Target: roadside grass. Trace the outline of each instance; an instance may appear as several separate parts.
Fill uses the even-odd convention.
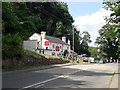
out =
[[[36,57],[45,57],[46,55],[34,52],[28,50],[24,50],[24,53],[27,54],[32,55]]]
[[[61,57],[55,56],[51,56],[39,53],[33,52],[28,50],[24,50],[25,55],[26,54],[30,54],[36,57],[40,57],[49,59],[50,58],[55,59],[68,60],[68,59]]]

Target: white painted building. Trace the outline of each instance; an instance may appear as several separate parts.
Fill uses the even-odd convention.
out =
[[[70,48],[70,41],[69,39],[67,44],[66,41],[66,37],[62,37],[62,40],[58,38],[46,35],[46,32],[43,32],[42,30],[41,34],[35,33],[30,37],[29,36],[29,40],[24,41],[23,46],[25,47],[23,48],[29,50],[44,54],[48,55],[57,56],[62,56],[64,54],[65,56],[69,56],[70,54],[71,49]]]

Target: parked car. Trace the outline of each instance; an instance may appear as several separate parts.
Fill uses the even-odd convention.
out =
[[[95,59],[92,57],[90,57],[89,60],[90,63],[96,63]]]
[[[96,63],[95,60],[90,60],[90,63]]]
[[[99,62],[100,64],[104,64],[106,62],[104,60],[100,60]]]

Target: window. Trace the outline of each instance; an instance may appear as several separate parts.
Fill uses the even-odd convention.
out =
[[[58,46],[56,46],[56,51],[60,51],[60,47]]]

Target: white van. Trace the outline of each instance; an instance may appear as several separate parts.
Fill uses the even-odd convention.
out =
[[[89,60],[90,63],[95,63],[95,59],[92,57],[90,57]]]

